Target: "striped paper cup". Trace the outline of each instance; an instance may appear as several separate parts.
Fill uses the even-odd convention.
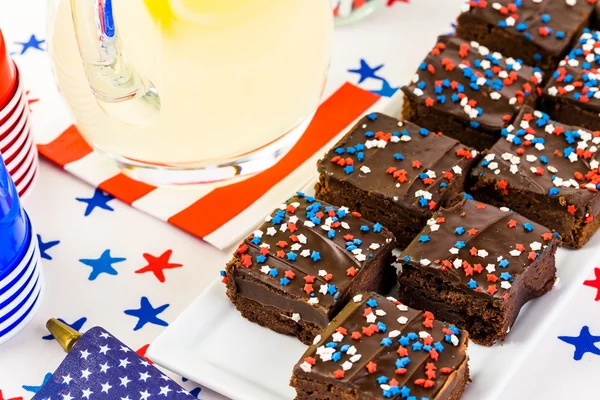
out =
[[[38,154],[32,139],[29,115],[29,108],[26,95],[24,91],[22,82],[17,68],[16,78],[18,83],[17,88],[12,98],[3,109],[0,110],[0,153],[2,154],[9,173],[13,179],[19,195],[21,197],[28,193],[33,184],[37,175],[38,165]]]
[[[25,327],[35,314],[41,301],[43,286],[43,278],[39,250],[35,234],[31,228],[31,223],[27,214],[25,214],[31,233],[29,245],[22,261],[9,271],[5,271],[0,278],[0,344],[11,338]]]

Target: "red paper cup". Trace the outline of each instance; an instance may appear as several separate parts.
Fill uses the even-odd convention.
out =
[[[0,109],[4,108],[13,96],[17,88],[17,74],[15,66],[12,60],[9,56],[6,47],[2,33],[0,30]]]

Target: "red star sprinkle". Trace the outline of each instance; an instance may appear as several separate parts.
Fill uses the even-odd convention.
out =
[[[525,251],[525,247],[521,244],[517,243],[515,247],[515,249],[522,252]]]
[[[399,368],[395,370],[395,373],[399,375],[403,375],[406,374],[407,370],[406,368]]]
[[[435,348],[429,351],[429,353],[431,358],[435,361],[437,361],[439,356],[439,354]]]
[[[285,241],[284,241],[281,240],[277,242],[276,245],[281,248],[284,248],[288,246],[288,243]]]
[[[360,332],[355,331],[351,334],[351,338],[354,340],[358,340],[362,336]]]
[[[140,269],[135,271],[135,273],[139,274],[148,272],[152,272],[161,283],[165,283],[165,278],[163,270],[168,269],[179,268],[183,266],[182,264],[173,263],[169,263],[169,259],[172,253],[172,249],[165,251],[160,257],[155,257],[145,252],[143,256],[146,260],[148,264],[144,267]],[[246,254],[242,254],[242,262],[244,266],[249,267],[248,262],[252,265],[252,261],[250,256]]]
[[[146,357],[146,353],[149,346],[149,344],[146,344],[143,346],[137,350],[136,349],[136,354],[137,354],[150,364],[154,364],[153,361]],[[1,400],[1,396],[0,395],[0,400]]]
[[[412,167],[415,168],[420,168],[422,164],[421,163],[420,161],[416,160],[415,159],[412,163]]]
[[[311,365],[315,365],[316,363],[316,359],[312,357],[307,357],[303,360],[307,363]]]
[[[358,272],[355,267],[351,267],[346,270],[348,276],[354,277],[357,273]]]
[[[331,281],[332,277],[333,279],[333,274],[329,273],[328,275],[327,273],[324,277],[324,280],[328,282]]]
[[[452,369],[448,367],[444,367],[439,369],[440,373],[446,374],[450,374],[452,371]]]
[[[260,253],[261,255],[265,255],[265,256],[269,254],[269,248],[267,247],[261,247]]]
[[[372,361],[368,361],[370,362],[366,365],[366,368],[369,373],[373,373],[376,372],[377,368],[377,364]]]
[[[339,369],[335,371],[334,370],[333,374],[336,379],[343,379],[345,374],[345,372],[343,370]]]
[[[596,298],[595,296],[595,301],[600,301],[600,268],[595,268],[594,271],[595,275],[595,279],[591,280],[585,280],[583,284],[590,287],[597,289]]]
[[[343,335],[346,335],[347,333],[347,329],[343,327],[342,328],[341,326],[337,328],[336,331],[337,332]]]
[[[496,285],[489,285],[487,290],[487,294],[488,293],[492,295],[494,295],[497,291]]]
[[[409,353],[408,354],[408,350],[405,347],[401,346],[400,345],[397,351],[397,354],[401,357],[407,357]]]
[[[534,260],[537,258],[537,254],[533,251],[528,253],[528,259],[533,261]]]
[[[509,220],[507,224],[509,228],[515,228],[517,225],[517,221],[512,219],[510,220]]]
[[[551,234],[553,233],[548,232],[541,234],[541,238],[546,241],[550,241],[551,240],[553,235]]]
[[[305,283],[303,291],[304,290],[309,296],[313,291],[314,293],[314,290],[311,284],[306,284]]]
[[[568,205],[567,210],[570,214],[575,214],[576,208],[574,205]]]
[[[475,235],[480,231],[476,230],[478,229],[472,228],[467,231],[467,233],[470,235]]]
[[[487,205],[483,204],[480,203],[475,205],[476,209],[484,209],[487,207],[485,206]]]
[[[308,275],[303,278],[304,279],[306,283],[312,283],[310,284],[314,283],[315,279],[315,276]]]
[[[287,278],[291,280],[295,278],[295,274],[294,272],[290,270],[286,270],[284,274],[285,278]]]
[[[238,254],[242,254],[246,252],[248,250],[248,246],[244,243],[241,243],[237,249],[236,251]]]
[[[285,256],[285,252],[282,250],[280,250],[276,252],[276,257],[280,258],[284,258]]]

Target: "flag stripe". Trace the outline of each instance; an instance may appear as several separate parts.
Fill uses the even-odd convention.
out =
[[[99,188],[108,193],[116,197],[130,205],[135,201],[145,196],[149,193],[156,189],[155,187],[132,179],[121,173],[103,182],[99,186]]]
[[[169,222],[194,235],[204,237],[213,232],[258,200],[264,193],[288,175],[305,160],[314,154],[341,131],[360,114],[374,104],[381,97],[363,90],[353,85],[346,83],[319,107],[315,116],[305,133],[294,147],[274,167],[238,183],[216,189],[181,212],[170,218]]]
[[[74,125],[71,125],[68,129],[63,132],[60,136],[50,143],[46,144],[38,145],[38,149],[40,153],[62,167],[72,162],[77,161],[93,151],[91,147],[83,138]]]

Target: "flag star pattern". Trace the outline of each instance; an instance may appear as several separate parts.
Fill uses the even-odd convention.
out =
[[[138,318],[137,323],[133,329],[136,331],[143,328],[147,324],[153,324],[161,326],[168,326],[167,322],[159,318],[158,319],[158,315],[165,311],[169,306],[169,304],[165,304],[158,307],[154,308],[147,297],[143,296],[140,301],[140,309],[133,309],[125,310],[124,313],[131,316]]]
[[[82,336],[45,386],[34,396],[32,400],[52,399],[62,400],[73,399],[119,399],[128,397],[132,400],[164,397],[175,400],[195,398],[181,387],[102,328],[94,327]],[[81,358],[80,354],[89,354]]]
[[[83,264],[92,268],[88,280],[92,281],[96,279],[100,274],[117,275],[118,271],[112,265],[118,263],[125,261],[127,258],[115,257],[110,256],[110,249],[106,249],[98,259],[80,259],[79,261]]]

